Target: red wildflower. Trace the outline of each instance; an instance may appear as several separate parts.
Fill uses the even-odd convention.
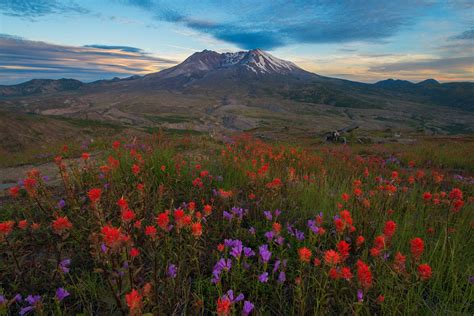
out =
[[[383,231],[385,236],[389,239],[394,235],[396,228],[396,224],[395,222],[390,220],[385,223],[384,231]]]
[[[113,248],[120,245],[120,243],[126,239],[124,235],[121,233],[120,228],[116,228],[109,225],[107,225],[102,228],[101,232],[103,237],[104,242],[110,247]]]
[[[202,234],[202,224],[200,222],[196,222],[191,225],[191,227],[192,233],[195,238],[200,237]]]
[[[313,264],[316,266],[320,266],[321,264],[321,260],[319,258],[315,257],[313,261]]]
[[[84,152],[83,154],[82,152],[81,158],[85,161],[86,161],[90,158],[90,154],[86,152]]]
[[[453,188],[449,194],[449,198],[452,200],[461,200],[463,199],[463,195],[462,191],[458,188]]]
[[[422,280],[426,280],[430,279],[432,275],[432,271],[431,267],[427,264],[420,264],[417,269],[419,275]]]
[[[153,238],[155,237],[157,233],[157,229],[153,226],[150,225],[145,227],[145,235],[149,236],[149,237]]]
[[[379,295],[377,299],[377,303],[382,304],[384,302],[385,298],[383,295]]]
[[[166,230],[168,229],[169,221],[170,221],[169,216],[169,212],[167,211],[163,213],[160,213],[156,219],[157,221],[158,226],[164,230]]]
[[[282,186],[283,184],[280,178],[274,178],[271,182],[266,184],[266,187],[271,189],[274,188],[278,188]]]
[[[455,200],[453,204],[453,212],[457,212],[461,209],[464,204],[464,201],[462,200]]]
[[[363,193],[363,191],[359,188],[354,188],[353,192],[355,196],[360,197]]]
[[[9,189],[9,192],[10,196],[16,198],[18,196],[20,188],[18,186],[14,186]]]
[[[399,175],[397,171],[392,171],[391,178],[394,180],[398,179]]]
[[[376,257],[380,256],[380,254],[381,250],[379,249],[380,248],[374,247],[370,249],[370,254],[372,257]]]
[[[72,224],[68,219],[67,217],[59,217],[53,221],[52,224],[53,230],[58,234],[66,230],[67,230],[71,229],[73,225]]]
[[[370,270],[369,266],[360,260],[358,260],[356,264],[357,266],[357,274],[358,280],[361,286],[366,290],[370,288],[372,284],[372,274]]]
[[[350,198],[350,195],[346,193],[343,193],[341,197],[342,197],[343,200],[347,202]]]
[[[120,142],[118,141],[114,141],[112,145],[112,147],[116,150],[120,148]]]
[[[401,273],[405,271],[406,267],[406,256],[399,252],[397,252],[394,259],[393,267],[396,272]]]
[[[331,250],[326,251],[324,254],[324,260],[327,265],[337,265],[341,260],[339,253],[331,249]]]
[[[27,220],[22,220],[18,222],[18,227],[23,230],[27,228],[28,227],[28,223]]]
[[[356,240],[356,246],[359,247],[365,242],[365,238],[362,236],[358,236]]]
[[[210,205],[205,205],[203,211],[204,209],[204,213],[208,216],[212,213],[212,206]]]
[[[231,306],[231,301],[227,298],[219,298],[217,302],[217,314],[220,316],[228,315],[230,314]]]
[[[282,226],[280,223],[276,222],[274,223],[273,223],[272,227],[274,232],[278,234],[280,233]]]
[[[142,297],[136,289],[133,289],[130,293],[126,294],[125,299],[126,297],[126,302],[130,310],[132,315],[139,315],[142,305]]]
[[[338,218],[336,219],[335,219],[334,223],[336,227],[337,232],[343,232],[343,231],[345,227],[345,225],[343,221],[339,218]]]
[[[311,250],[306,247],[303,247],[298,249],[299,258],[301,262],[309,263],[311,259],[312,255],[312,254]]]
[[[225,247],[226,246],[222,243],[220,243],[219,245],[218,243],[217,250],[220,252],[224,251]]]
[[[124,209],[121,214],[121,217],[124,222],[128,222],[132,221],[135,217],[135,213],[132,210],[128,209]]]
[[[375,237],[374,242],[375,249],[376,248],[380,250],[384,249],[385,247],[386,242],[385,241],[385,237],[382,235]]]
[[[349,256],[350,245],[346,242],[343,240],[337,244],[337,248],[342,258],[345,259]]]
[[[330,278],[335,280],[339,279],[339,274],[336,268],[332,267],[329,272],[329,276]]]
[[[117,204],[120,208],[121,210],[129,208],[128,207],[128,202],[124,199],[123,195],[118,201]]]
[[[94,188],[88,191],[88,196],[92,203],[96,203],[101,198],[102,190],[98,188]]]
[[[10,220],[11,221],[5,221],[0,223],[0,235],[2,236],[6,236],[10,234],[12,232],[15,222]]]
[[[192,183],[193,186],[196,187],[202,188],[204,185],[201,179],[202,178],[197,177],[199,178],[194,179]]]
[[[428,201],[432,199],[432,194],[429,192],[425,192],[423,195],[423,199],[426,201]]]
[[[424,249],[424,243],[422,239],[417,237],[417,238],[412,239],[410,242],[412,256],[417,260],[420,258],[423,253]]]
[[[138,175],[140,171],[140,167],[136,164],[133,164],[133,165],[131,169],[133,174],[136,176]]]
[[[348,281],[352,279],[353,275],[349,267],[343,267],[340,272],[340,277]]]
[[[37,180],[33,178],[27,178],[23,181],[25,189],[29,192],[33,191],[37,183]]]
[[[134,247],[130,249],[130,256],[133,258],[137,257],[140,253],[140,250],[137,248]]]

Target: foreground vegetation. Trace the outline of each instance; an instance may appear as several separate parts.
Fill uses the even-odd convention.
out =
[[[62,188],[52,188],[37,170],[31,170],[20,185],[9,189],[11,198],[0,214],[0,314],[154,314],[361,314],[472,314],[474,297],[473,186],[469,159],[474,153],[472,144],[453,151],[449,146],[441,149],[427,162],[433,150],[432,145],[384,147],[378,145],[303,147],[265,143],[243,135],[217,142],[201,137],[165,138],[160,133],[143,143],[116,141],[94,158],[86,151],[79,162],[65,163],[61,156],[67,156],[67,146],[55,159],[62,178]]]

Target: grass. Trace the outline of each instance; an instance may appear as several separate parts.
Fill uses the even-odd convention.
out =
[[[470,162],[474,149],[468,138],[461,144],[438,145],[440,140],[427,139],[416,146],[399,144],[339,146],[266,143],[241,134],[220,143],[201,135],[158,134],[139,142],[110,145],[102,148],[99,156],[71,164],[59,164],[63,180],[62,188],[50,188],[35,171],[29,174],[26,187],[21,187],[16,196],[3,205],[0,214],[0,267],[1,291],[8,302],[0,305],[0,313],[15,314],[30,303],[13,301],[14,295],[41,294],[41,302],[31,306],[39,314],[174,314],[240,314],[245,306],[255,305],[251,313],[264,315],[349,314],[473,314],[474,285],[468,280],[474,273],[474,253],[470,237],[474,220],[472,183],[452,177],[454,168],[468,178],[473,172]],[[331,266],[325,259],[330,249],[343,255],[340,245],[343,240],[351,246],[346,258]],[[410,248],[415,237],[423,239],[424,251],[418,258]],[[394,259],[397,251],[407,256],[403,271],[395,269]],[[69,296],[61,300],[54,296],[60,286],[69,292]],[[431,277],[419,273],[420,263],[431,266]],[[397,224],[393,235],[384,228],[390,220]],[[71,259],[70,272],[60,268],[63,259]],[[372,280],[364,276],[359,260],[367,265]],[[261,254],[264,244],[272,254],[268,260]],[[302,248],[310,251],[308,261],[298,254]],[[344,279],[341,275],[342,268],[348,268],[352,275]],[[376,241],[381,236],[386,240],[381,248]],[[223,260],[232,266],[228,269],[219,264]],[[241,292],[245,298],[240,301],[235,299]],[[359,236],[366,238],[364,243],[358,244]],[[239,250],[239,243],[250,249]]]

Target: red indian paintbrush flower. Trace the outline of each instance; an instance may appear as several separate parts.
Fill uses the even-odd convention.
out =
[[[430,279],[432,275],[432,271],[431,267],[427,264],[420,264],[417,269],[419,275],[422,280],[426,280]]]
[[[94,188],[88,191],[88,196],[92,203],[96,203],[100,200],[102,192],[102,190],[98,188]]]
[[[157,217],[156,221],[157,221],[158,226],[164,230],[167,230],[170,221],[169,216],[169,212],[167,211],[163,213],[160,213]]]
[[[412,239],[410,242],[412,256],[413,256],[415,260],[418,260],[421,256],[423,254],[424,248],[424,243],[422,239],[417,237],[417,238]]]
[[[385,236],[390,239],[394,234],[396,230],[396,224],[395,222],[390,220],[385,223],[384,231],[383,231]]]
[[[339,253],[331,249],[331,250],[326,251],[324,254],[324,260],[326,264],[331,266],[336,265],[341,261],[341,259]]]
[[[157,229],[153,226],[146,226],[145,231],[145,235],[149,236],[149,237],[153,238],[155,237],[157,233]]]
[[[132,210],[128,209],[124,209],[121,214],[121,217],[124,222],[128,222],[132,221],[135,217],[135,213]]]
[[[231,301],[227,298],[219,298],[217,302],[217,314],[220,316],[230,315],[231,305]]]
[[[10,234],[13,230],[13,229],[15,222],[10,220],[11,221],[5,221],[0,223],[0,236],[6,236]]]
[[[59,217],[52,222],[52,226],[54,231],[59,234],[60,233],[61,233],[64,231],[71,229],[73,225],[72,224],[68,219],[66,216],[64,217]]]
[[[306,247],[301,247],[303,248],[299,248],[298,251],[299,258],[301,262],[309,263],[311,259],[312,255],[312,254],[311,250]]]
[[[193,223],[191,226],[193,236],[196,237],[196,238],[201,236],[202,234],[202,224],[199,222],[195,222],[197,223]]]
[[[136,164],[135,163],[132,167],[132,172],[135,176],[139,174],[140,170],[140,167]]]
[[[126,236],[122,234],[120,228],[113,227],[109,225],[107,225],[102,228],[101,232],[103,237],[103,239],[107,246],[108,246],[112,248],[119,246],[122,242],[126,240]]]
[[[358,260],[356,264],[357,266],[357,274],[358,280],[360,284],[363,288],[367,290],[368,289],[372,286],[372,274],[370,270],[369,266],[360,260]]]
[[[350,246],[346,241],[342,240],[337,244],[337,248],[339,253],[343,259],[344,260],[349,256]]]
[[[137,257],[140,253],[140,250],[137,248],[133,248],[135,247],[131,248],[129,253],[132,258],[133,258]]]
[[[19,192],[19,190],[20,190],[18,186],[14,186],[9,189],[9,193],[11,197],[16,198],[18,196]]]
[[[142,297],[136,289],[133,289],[132,291],[125,296],[127,305],[128,306],[130,310],[132,315],[139,315],[142,305]]]
[[[352,272],[351,272],[349,267],[343,267],[342,269],[341,267],[340,276],[341,278],[347,280],[347,281],[351,280],[353,276]]]

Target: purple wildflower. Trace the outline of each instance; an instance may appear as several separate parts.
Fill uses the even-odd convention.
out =
[[[235,240],[234,245],[231,250],[230,254],[237,259],[239,259],[241,255],[243,250],[243,246],[241,241],[239,240]]]
[[[58,208],[62,209],[63,208],[65,207],[66,203],[62,198],[58,203]]]
[[[268,242],[271,242],[272,241],[274,236],[274,232],[273,231],[269,231],[264,234],[265,236],[268,240]]]
[[[243,315],[246,316],[250,314],[254,308],[254,304],[249,301],[244,301],[243,310]]]
[[[0,295],[0,305],[2,305],[6,303],[6,298],[2,295]]]
[[[358,302],[363,302],[363,292],[360,288],[357,292],[357,296]]]
[[[258,280],[259,278],[259,282],[264,283],[266,283],[268,280],[268,272],[266,272],[262,273],[260,276],[259,274]]]
[[[70,269],[69,266],[71,262],[71,259],[64,259],[59,263],[59,267],[63,273],[69,273]]]
[[[284,271],[280,271],[278,278],[278,282],[283,283],[286,281],[286,275]]]
[[[104,242],[103,244],[102,242],[101,246],[101,250],[104,254],[105,253],[107,252],[107,248]]]
[[[266,244],[259,246],[259,253],[264,263],[266,263],[270,260],[271,256],[271,252],[268,249],[268,245]]]
[[[249,233],[253,235],[257,234],[256,233],[256,229],[254,227],[250,227],[249,229]]]
[[[223,211],[223,217],[228,220],[231,221],[233,217],[233,214],[230,213],[226,211]]]
[[[295,235],[297,239],[301,241],[305,239],[304,232],[300,231],[296,229],[295,230]]]
[[[244,247],[243,250],[245,257],[251,257],[255,255],[255,253],[252,249],[248,247]]]
[[[168,267],[167,273],[168,277],[173,278],[175,278],[177,275],[177,268],[175,264],[170,264]]]
[[[281,214],[281,210],[278,209],[274,211],[274,216],[277,217]]]
[[[269,211],[264,211],[264,214],[267,219],[267,220],[271,221],[272,219],[272,213]]]
[[[63,288],[58,288],[55,295],[56,299],[60,302],[65,298],[69,296],[71,294],[68,291]]]

